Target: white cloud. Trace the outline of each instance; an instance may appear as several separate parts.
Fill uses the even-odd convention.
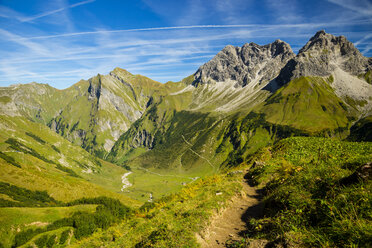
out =
[[[364,0],[360,0],[356,1],[352,0],[327,0],[332,3],[340,6],[346,9],[348,9],[356,12],[362,15],[363,15],[367,16],[371,18],[372,16],[372,4],[370,1]]]
[[[87,1],[77,2],[79,3],[69,5],[65,4],[61,7],[53,10],[46,11],[30,17],[25,17],[20,19],[21,22],[31,22],[38,19],[52,15],[62,12],[63,12],[68,9],[74,8],[79,6],[94,2],[96,0],[85,0]]]

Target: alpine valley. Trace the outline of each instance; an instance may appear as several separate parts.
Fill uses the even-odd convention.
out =
[[[312,247],[366,247],[372,243],[371,190],[372,130],[372,58],[364,57],[347,38],[319,31],[295,54],[286,42],[278,40],[266,45],[247,43],[241,47],[227,46],[193,74],[179,82],[160,83],[141,75],[134,75],[124,69],[116,68],[107,75],[98,75],[87,80],[82,80],[64,90],[58,90],[46,84],[20,84],[0,88],[0,247],[201,247],[216,247],[208,239],[207,231],[216,216],[224,211],[241,194],[243,177],[260,193],[261,215],[247,218],[243,239],[231,239],[224,244],[229,247]],[[250,216],[248,208],[245,216]]]

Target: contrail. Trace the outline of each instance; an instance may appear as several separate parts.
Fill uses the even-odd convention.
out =
[[[68,33],[52,35],[40,36],[31,37],[27,37],[21,38],[25,40],[40,39],[45,39],[63,37],[67,37],[87,35],[96,34],[104,34],[115,33],[130,32],[153,31],[166,30],[189,29],[202,29],[225,28],[317,28],[322,27],[341,26],[339,25],[347,26],[359,24],[371,24],[366,21],[361,21],[359,22],[337,23],[313,23],[291,24],[277,24],[272,25],[260,24],[247,24],[225,25],[199,25],[179,26],[157,27],[144,28],[130,29],[108,30],[103,30],[80,32]]]
[[[70,5],[65,7],[50,11],[39,14],[31,17],[25,18],[21,18],[21,22],[29,22],[43,17],[47,16],[63,11],[67,9],[74,8],[78,6],[84,5],[96,1],[94,0],[87,0],[85,1],[79,2],[75,4]]]

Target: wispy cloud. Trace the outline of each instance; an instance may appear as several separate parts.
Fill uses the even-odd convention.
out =
[[[370,1],[364,0],[360,0],[356,1],[352,0],[327,0],[332,3],[340,6],[346,9],[348,9],[359,13],[360,14],[365,15],[371,18],[372,16],[372,4]]]
[[[40,45],[29,40],[23,38],[23,37],[8,31],[0,28],[0,35],[4,36],[2,37],[4,38],[8,38],[9,41],[12,41],[22,46],[27,48],[33,53],[39,55],[46,55],[50,54],[50,51],[44,47]]]
[[[0,4],[0,17],[10,19],[16,19],[16,20],[21,22],[22,21],[26,18],[26,16],[12,9],[5,6],[1,6]]]
[[[265,0],[265,3],[267,7],[271,10],[270,12],[272,16],[274,16],[276,21],[278,21],[282,23],[298,23],[303,21],[303,17],[300,13],[299,9],[297,6],[297,2],[294,0]]]
[[[356,21],[352,22],[336,22],[332,23],[328,22],[320,23],[308,23],[286,24],[274,24],[270,25],[264,24],[237,24],[221,25],[217,24],[213,25],[201,25],[179,26],[157,27],[145,28],[129,29],[107,30],[88,31],[82,32],[64,33],[60,34],[40,36],[27,37],[21,38],[30,40],[35,39],[45,39],[65,37],[79,36],[101,34],[109,34],[131,32],[156,31],[166,30],[193,29],[208,29],[243,28],[299,28],[310,28],[329,27],[333,27],[343,25],[343,26],[366,25],[370,25],[370,22],[366,21]]]
[[[57,9],[47,11],[31,16],[28,17],[21,14],[15,11],[10,9],[3,6],[0,7],[0,16],[8,18],[16,18],[18,21],[23,22],[31,22],[38,19],[52,15],[62,12],[68,9],[74,8],[79,6],[94,2],[95,0],[87,0],[85,1],[80,2],[73,4],[64,6]]]

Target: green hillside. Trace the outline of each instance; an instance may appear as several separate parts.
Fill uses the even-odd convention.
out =
[[[0,164],[3,172],[0,176],[0,181],[9,183],[34,190],[47,190],[49,194],[58,200],[65,201],[80,198],[84,196],[89,197],[104,195],[118,197],[124,201],[133,202],[123,195],[119,193],[122,186],[121,177],[126,171],[125,169],[101,160],[91,155],[81,148],[72,144],[43,125],[29,121],[23,118],[4,116],[0,116],[1,120],[0,146],[1,154]]]
[[[372,160],[372,143],[364,142],[343,142],[335,139],[295,137],[282,140],[273,146],[262,149],[257,153],[249,158],[248,163],[252,166],[247,176],[252,184],[260,184],[265,185],[265,202],[264,216],[259,219],[251,219],[248,224],[247,237],[252,239],[267,239],[273,244],[278,243],[292,247],[368,247],[371,241],[371,192],[372,188],[370,175],[365,176],[361,171],[361,167]],[[248,239],[231,247],[240,247],[250,242]]]
[[[269,122],[276,124],[292,126],[297,129],[300,129],[313,134],[328,130],[331,131],[339,128],[347,129],[349,121],[347,117],[349,117],[347,106],[335,93],[329,84],[332,83],[332,77],[325,79],[317,77],[301,77],[290,82],[278,90],[266,100],[264,104],[258,111],[265,114],[265,119]]]

